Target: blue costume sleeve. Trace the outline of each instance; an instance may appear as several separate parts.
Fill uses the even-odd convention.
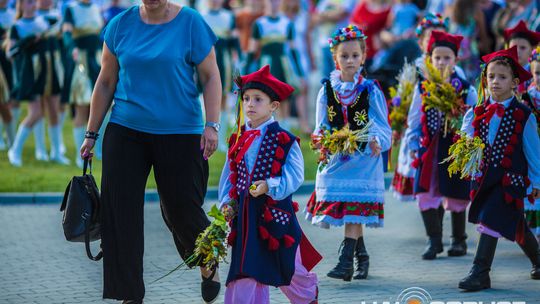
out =
[[[229,166],[229,162],[228,155],[222,171],[219,183],[218,194],[218,199],[220,203],[219,207],[221,208],[224,205],[228,204],[229,200],[230,202],[229,192],[232,187],[232,185],[229,180],[230,170]]]
[[[329,126],[327,118],[327,100],[326,96],[325,87],[323,86],[320,90],[317,97],[316,110],[316,118],[315,129],[313,133],[314,135],[318,135],[321,128],[323,127],[327,127]]]
[[[461,131],[466,133],[467,135],[468,136],[472,138],[474,134],[474,129],[472,125],[472,122],[474,118],[474,112],[472,108],[465,113],[462,123],[461,130]]]
[[[466,101],[464,102],[468,105],[472,107],[473,106],[477,103],[478,99],[478,96],[476,88],[474,86],[470,86]]]
[[[385,98],[382,92],[375,84],[370,95],[369,104],[370,102],[370,107],[368,112],[369,120],[373,122],[372,126],[370,127],[369,132],[370,137],[374,137],[380,145],[383,152],[389,150],[391,146],[391,137],[392,133],[391,128],[388,122],[388,111]],[[366,146],[366,153],[368,153],[369,147],[370,146]]]
[[[284,199],[295,192],[300,187],[304,180],[304,163],[302,154],[298,142],[295,142],[290,149],[284,165],[282,168],[282,175],[279,177],[270,178],[266,180],[269,190],[267,194],[274,200],[280,200]]]
[[[421,107],[422,101],[420,92],[418,86],[416,86],[413,94],[413,98],[410,106],[408,115],[407,120],[407,127],[404,138],[408,146],[409,150],[418,150],[420,146],[419,142],[421,133],[421,115],[422,117]]]
[[[528,119],[526,123],[524,128],[523,141],[523,147],[524,151],[528,164],[528,172],[531,183],[534,188],[540,189],[540,153],[539,155],[540,147],[540,140],[537,129],[537,123],[535,117],[531,114]]]

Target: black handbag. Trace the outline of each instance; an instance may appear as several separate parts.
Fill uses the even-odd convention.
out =
[[[69,183],[65,191],[62,204],[59,210],[64,212],[62,222],[64,233],[66,240],[73,242],[85,242],[87,256],[92,260],[97,261],[102,258],[102,250],[95,256],[92,255],[90,248],[90,241],[101,240],[100,213],[100,194],[93,176],[91,168],[92,163],[91,159],[84,159],[83,176],[74,176]],[[89,174],[85,173],[89,167]]]

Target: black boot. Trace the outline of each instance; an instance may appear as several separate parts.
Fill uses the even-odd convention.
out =
[[[351,281],[354,271],[354,254],[356,243],[356,239],[350,238],[345,238],[342,243],[340,247],[340,254],[338,263],[327,275],[328,277],[338,279],[342,279],[346,281]]]
[[[425,250],[421,257],[426,260],[431,260],[435,259],[437,254],[443,252],[442,237],[442,230],[440,222],[439,213],[438,209],[430,209],[421,212],[426,231],[429,238],[426,250]]]
[[[525,238],[525,242],[523,245],[519,244],[522,249],[526,255],[530,260],[532,264],[532,269],[530,273],[530,278],[536,280],[540,280],[540,254],[539,245],[536,239],[533,234],[528,227],[526,227]]]
[[[356,273],[353,279],[366,279],[368,275],[369,265],[369,256],[366,250],[363,237],[360,237],[357,241],[355,249],[356,267]]]
[[[452,228],[452,241],[450,249],[448,251],[448,256],[461,256],[466,255],[467,251],[467,242],[466,244],[467,234],[465,233],[466,221],[466,212],[465,211],[461,212],[451,212]]]
[[[489,275],[497,244],[498,239],[494,237],[485,234],[481,234],[479,241],[472,268],[469,273],[469,275],[460,281],[458,287],[468,291],[478,291],[484,289],[491,288],[491,283]]]
[[[443,223],[444,219],[445,211],[444,207],[441,204],[438,209],[438,213],[439,219],[441,230],[441,234],[442,236],[443,228]]]

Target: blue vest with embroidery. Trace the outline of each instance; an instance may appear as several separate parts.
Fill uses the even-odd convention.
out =
[[[262,195],[256,198],[249,194],[249,186],[258,180],[265,180],[272,177],[278,177],[282,175],[282,169],[296,137],[280,127],[278,123],[274,122],[268,126],[261,143],[253,170],[250,172],[243,157],[236,165],[237,177],[232,189],[238,194],[238,212],[231,225],[231,230],[234,234],[231,261],[227,282],[249,277],[265,285],[276,286],[289,285],[295,270],[295,254],[301,238],[302,232],[296,217],[291,195],[282,200],[276,201],[266,195]]]
[[[486,145],[482,165],[482,176],[471,181],[471,205],[469,215],[469,221],[473,223],[481,223],[489,228],[498,232],[507,239],[514,241],[518,233],[522,233],[525,226],[523,206],[523,200],[526,194],[528,180],[527,176],[528,164],[523,151],[523,128],[531,112],[527,107],[514,98],[506,109],[495,138],[493,144],[489,145],[488,136],[489,124],[483,119],[475,128],[475,134],[480,137]]]

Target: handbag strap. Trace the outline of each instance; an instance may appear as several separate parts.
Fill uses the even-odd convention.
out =
[[[99,261],[103,256],[103,252],[101,247],[99,252],[96,256],[93,256],[90,246],[90,221],[87,217],[85,220],[85,247],[88,258],[94,261]],[[100,243],[100,248],[101,246],[101,244]]]
[[[86,175],[87,167],[89,170],[89,174],[92,174],[92,161],[91,157],[86,157],[84,158],[83,169],[83,176]]]

